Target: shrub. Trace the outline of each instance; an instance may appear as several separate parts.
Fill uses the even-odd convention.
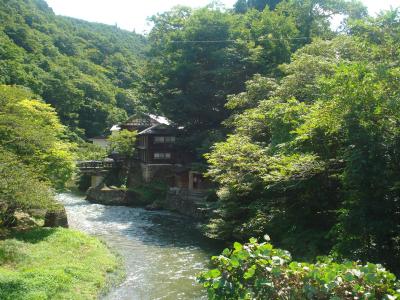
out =
[[[136,131],[123,130],[118,133],[118,134],[110,136],[108,140],[109,142],[109,152],[112,153],[117,153],[121,155],[123,155],[129,158],[133,156],[137,133]]]
[[[287,251],[275,248],[269,242],[259,243],[253,237],[249,243],[243,245],[235,241],[233,250],[225,249],[221,255],[212,257],[213,262],[217,267],[199,275],[199,281],[207,288],[210,299],[398,299],[400,295],[400,282],[396,280],[395,275],[385,270],[381,265],[369,263],[365,265],[355,262],[348,261],[341,263],[334,262],[332,258],[326,257],[320,258],[316,264],[295,262],[291,260],[291,254]]]
[[[14,222],[14,212],[18,209],[24,211],[28,209],[37,208],[37,209],[50,208],[55,205],[53,197],[53,193],[50,189],[49,183],[40,179],[39,175],[30,167],[22,163],[16,155],[4,149],[0,146],[0,226],[11,226]]]

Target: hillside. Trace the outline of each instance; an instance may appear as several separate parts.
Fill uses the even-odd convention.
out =
[[[56,16],[44,0],[0,0],[0,84],[19,85],[28,87],[46,101],[55,107],[63,123],[69,126],[75,132],[89,137],[100,134],[111,124],[125,118],[127,113],[132,113],[135,99],[132,89],[137,78],[136,71],[143,55],[146,40],[143,36],[112,26],[88,22],[66,17]]]

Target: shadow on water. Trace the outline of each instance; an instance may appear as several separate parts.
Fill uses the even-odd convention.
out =
[[[136,208],[117,206],[105,206],[86,202],[83,197],[70,194],[60,194],[59,199],[66,207],[69,222],[71,227],[100,237],[123,257],[127,276],[125,281],[109,293],[104,299],[130,300],[135,299],[206,299],[205,291],[196,281],[196,275],[207,268],[210,256],[219,253],[223,245],[213,240],[208,239],[201,235],[194,222],[189,218],[173,213],[165,211],[147,211],[141,208]]]

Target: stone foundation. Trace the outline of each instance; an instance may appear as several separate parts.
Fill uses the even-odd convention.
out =
[[[155,181],[163,181],[167,183],[172,186],[175,180],[175,172],[176,166],[171,164],[147,164],[137,161],[131,161],[128,174],[128,178],[127,187],[135,187],[140,185],[144,183],[149,183]]]
[[[193,218],[199,220],[204,220],[209,216],[210,210],[206,201],[207,192],[195,192],[189,191],[185,189],[170,189],[167,194],[167,196],[164,205],[165,208]]]
[[[120,189],[116,188],[111,188],[104,186],[103,187],[91,188],[87,191],[86,198],[89,202],[98,204],[114,206],[143,206],[143,204],[140,200],[138,196],[133,192]]]
[[[126,192],[125,190],[117,189],[112,189],[105,187],[101,187],[103,188],[89,188],[86,199],[90,202],[99,204],[108,205],[129,205],[129,202],[127,198]]]
[[[141,163],[140,165],[142,172],[143,182],[148,183],[153,181],[160,180],[167,182],[172,180],[173,182],[174,178],[174,166],[169,164],[145,164]]]

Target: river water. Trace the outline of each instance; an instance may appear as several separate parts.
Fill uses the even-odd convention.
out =
[[[88,203],[82,196],[70,194],[58,194],[58,200],[64,204],[67,212],[70,227],[99,237],[120,254],[124,260],[126,271],[126,280],[102,299],[134,300],[161,299],[207,299],[203,288],[196,281],[196,274],[206,269],[210,256],[219,252],[220,248],[215,242],[204,238],[189,219],[170,212],[160,211],[149,211],[139,208],[132,208],[117,206],[106,206]]]

